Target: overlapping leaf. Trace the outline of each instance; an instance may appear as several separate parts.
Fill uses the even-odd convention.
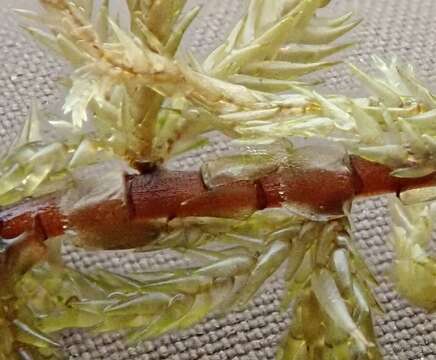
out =
[[[392,238],[391,242],[395,252],[395,259],[391,274],[397,289],[401,294],[413,304],[419,306],[432,312],[436,311],[436,258],[430,254],[429,246],[432,238],[434,211],[434,206],[426,203],[416,203],[412,205],[406,206],[398,199],[391,199],[390,204],[391,213],[393,218],[392,231]]]
[[[277,1],[272,5],[264,0],[252,0],[247,17],[234,30],[227,41],[220,47],[201,65],[197,64],[192,68],[175,61],[174,56],[184,32],[198,12],[195,8],[179,19],[185,1],[128,1],[130,16],[130,32],[126,32],[108,17],[109,1],[104,1],[98,14],[93,14],[93,7],[86,3],[62,0],[54,2],[42,0],[47,13],[41,16],[28,12],[21,12],[25,16],[49,26],[50,34],[32,27],[28,31],[42,43],[57,51],[77,68],[71,77],[72,85],[64,107],[65,111],[72,114],[73,124],[80,126],[90,117],[100,137],[108,139],[108,144],[115,153],[132,161],[159,161],[168,157],[175,138],[187,143],[194,141],[197,135],[210,129],[199,116],[196,120],[200,125],[192,126],[192,118],[186,120],[180,110],[196,108],[200,111],[205,110],[214,116],[237,110],[251,110],[275,107],[274,100],[264,94],[230,82],[241,82],[245,85],[253,84],[262,91],[278,88],[288,89],[295,82],[289,80],[333,64],[321,59],[342,50],[345,46],[329,45],[332,41],[354,27],[358,23],[349,21],[350,13],[335,19],[315,18],[316,11],[326,4],[321,0]],[[275,100],[286,108],[300,106],[279,97]],[[176,112],[161,111],[162,107],[175,108]]]
[[[69,188],[69,173],[80,167],[106,160],[113,157],[111,149],[105,146],[105,142],[87,135],[66,121],[45,121],[34,105],[30,116],[25,123],[21,133],[17,140],[6,156],[0,160],[0,206],[9,205],[31,196],[40,196]],[[44,141],[44,132],[54,132],[55,134],[53,142]]]

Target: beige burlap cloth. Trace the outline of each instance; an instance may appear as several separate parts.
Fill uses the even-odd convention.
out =
[[[208,320],[183,333],[166,335],[154,341],[142,343],[133,348],[128,348],[117,333],[95,337],[73,330],[65,332],[63,342],[69,359],[135,359],[151,360],[166,359],[181,360],[214,359],[273,359],[277,342],[290,319],[277,308],[282,285],[279,279],[270,282],[247,310],[230,314],[222,318]],[[348,10],[354,10],[365,21],[348,37],[360,43],[346,54],[348,60],[364,67],[369,67],[371,53],[387,58],[396,56],[415,65],[421,77],[430,85],[436,85],[436,26],[436,0],[335,0],[328,11],[338,15]],[[386,207],[386,197],[355,201],[354,207],[355,234],[367,259],[379,275],[380,286],[375,290],[387,313],[376,319],[376,329],[385,359],[436,359],[436,316],[430,316],[410,306],[398,297],[382,275],[393,257],[386,242],[389,231],[389,220]],[[29,8],[35,6],[33,0],[0,0],[0,95],[0,151],[10,144],[28,111],[30,100],[35,97],[49,110],[57,109],[59,93],[55,80],[62,71],[63,64],[31,42],[19,29],[16,18],[9,10],[12,6]],[[200,0],[188,2],[188,6],[201,2],[204,6],[201,15],[190,31],[184,45],[203,57],[221,39],[240,16],[246,5],[242,0]],[[87,253],[68,247],[64,249],[67,264],[80,269],[103,267],[119,271],[136,271],[179,263],[184,261],[166,253],[149,256],[131,253]],[[323,90],[355,95],[364,95],[355,81],[351,79],[345,66],[341,65],[324,73],[321,77],[325,82]],[[181,168],[195,166],[209,153],[218,154],[226,149],[226,144],[218,138],[203,154],[193,153],[173,165]],[[123,3],[116,0],[112,3]]]

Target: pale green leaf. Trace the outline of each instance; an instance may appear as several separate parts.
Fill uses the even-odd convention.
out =
[[[302,63],[293,63],[285,61],[264,61],[260,62],[255,62],[247,65],[242,68],[242,73],[255,76],[276,79],[292,79],[333,66],[339,63],[339,62]]]
[[[299,40],[301,43],[308,44],[325,44],[330,43],[349,32],[350,31],[361,23],[361,20],[357,20],[340,26],[335,27],[329,26],[310,26],[306,29],[304,31]]]
[[[385,106],[392,107],[402,106],[402,100],[400,96],[385,83],[377,79],[371,77],[350,63],[349,65],[351,68],[353,73],[361,82],[378,96]]]

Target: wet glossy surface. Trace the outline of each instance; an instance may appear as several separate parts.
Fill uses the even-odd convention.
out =
[[[379,164],[354,156],[350,157],[352,167],[355,172],[356,180],[356,193],[359,195],[371,195],[384,193],[397,192],[400,190],[400,184],[399,179],[391,176],[392,169],[384,165]]]
[[[182,203],[176,215],[181,217],[192,216],[225,217],[223,218],[242,217],[248,215],[262,207],[258,194],[258,185],[249,181],[239,181],[216,187],[211,190],[190,199]]]
[[[128,176],[126,180],[126,199],[110,200],[88,208],[81,209],[68,216],[61,214],[57,206],[59,197],[51,196],[27,201],[0,211],[0,236],[7,239],[14,238],[26,232],[29,236],[29,240],[42,242],[46,239],[60,235],[68,228],[76,229],[81,233],[79,237],[80,245],[107,249],[139,246],[158,234],[159,228],[153,221],[157,220],[165,222],[175,217],[200,216],[234,218],[243,217],[266,207],[280,207],[286,204],[299,206],[314,213],[335,215],[341,214],[344,202],[350,200],[355,196],[363,196],[393,192],[398,193],[408,189],[433,185],[436,183],[434,175],[416,179],[402,179],[391,176],[391,168],[364,159],[352,156],[350,160],[351,170],[346,167],[332,168],[283,168],[256,181],[234,181],[209,190],[204,186],[200,172],[188,172],[157,170],[147,174]]]
[[[294,203],[308,207],[310,210],[317,211],[321,213],[331,213],[335,214],[340,213],[344,202],[352,198],[354,191],[353,179],[350,172],[338,172],[315,169],[301,171],[297,172],[291,169],[283,169],[278,172],[263,178],[260,180],[266,197],[267,207],[280,207],[284,203]]]
[[[356,180],[356,195],[373,195],[387,193],[397,193],[397,194],[410,189],[422,187],[433,186],[436,184],[436,176],[433,174],[419,178],[399,178],[391,175],[392,169],[386,166],[357,157],[352,156],[350,161],[355,172]]]
[[[57,236],[64,232],[64,225],[65,219],[60,213],[56,205],[58,201],[56,197],[51,196],[33,200],[28,200],[18,205],[7,208],[0,212],[1,229],[0,236],[8,239],[16,237],[25,232],[31,232],[38,231],[42,234],[41,236],[45,238]]]

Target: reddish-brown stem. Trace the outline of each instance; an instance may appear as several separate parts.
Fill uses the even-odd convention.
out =
[[[432,186],[436,184],[436,174],[432,174],[424,177],[416,178],[399,178],[391,175],[392,171],[390,167],[366,160],[356,156],[351,156],[350,159],[351,165],[354,171],[357,182],[355,190],[355,195],[373,195],[387,193],[395,193],[399,194],[404,191],[415,188]]]
[[[107,249],[118,248],[129,248],[141,246],[154,237],[166,226],[166,222],[176,217],[200,216],[234,218],[241,218],[266,207],[280,207],[284,203],[298,206],[315,213],[334,215],[341,214],[344,202],[354,197],[393,192],[398,193],[407,189],[432,185],[436,183],[435,175],[414,179],[401,179],[391,176],[391,168],[354,156],[350,158],[350,169],[341,172],[317,169],[296,170],[285,168],[254,181],[236,181],[210,189],[206,189],[199,172],[185,172],[156,169],[150,173],[126,177],[126,201],[111,200],[66,215],[61,212],[58,206],[60,197],[52,196],[28,201],[0,211],[0,236],[9,239],[25,233],[29,234],[29,240],[9,252],[20,252],[29,242],[33,244],[43,244],[46,239],[63,234],[66,229],[77,229],[80,233],[81,245]]]
[[[57,198],[51,196],[33,200],[28,200],[16,206],[3,210],[0,214],[0,236],[5,239],[13,239],[26,234],[25,239],[14,245],[9,247],[3,255],[0,266],[6,274],[19,274],[25,271],[35,263],[46,257],[46,251],[45,240],[59,235],[64,232],[64,224],[61,213],[57,210]]]

